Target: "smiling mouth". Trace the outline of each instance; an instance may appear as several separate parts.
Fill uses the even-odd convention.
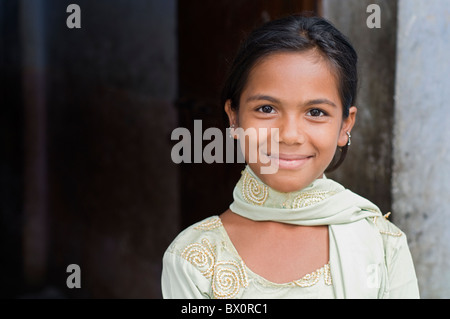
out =
[[[308,155],[286,154],[274,154],[269,155],[265,154],[271,161],[281,169],[296,169],[300,168],[305,165],[308,161],[314,157],[314,155]]]

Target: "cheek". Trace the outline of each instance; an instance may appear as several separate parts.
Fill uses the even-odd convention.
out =
[[[339,136],[339,130],[333,126],[328,127],[324,127],[316,129],[309,133],[310,140],[320,153],[324,154],[327,153],[334,154],[336,150],[338,144]]]
[[[245,136],[245,143],[248,144],[255,143],[258,147],[265,144],[270,143],[271,138],[268,136],[273,129],[268,121],[264,121],[247,116],[245,117],[241,117],[239,124],[241,131],[244,135],[240,137],[240,142],[242,147],[244,140]]]
[[[261,161],[260,160],[261,153],[266,154],[272,153],[276,148],[277,150],[278,143],[275,142],[278,140],[277,133],[279,128],[271,128],[259,126],[260,127],[253,126],[241,127],[239,131],[239,141],[240,147],[242,151],[248,164],[249,162],[253,163]]]

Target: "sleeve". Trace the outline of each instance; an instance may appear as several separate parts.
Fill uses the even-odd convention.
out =
[[[211,286],[210,282],[200,271],[187,261],[174,253],[166,252],[163,258],[163,266],[161,284],[163,299],[205,299],[210,298],[211,295],[209,291]]]
[[[403,235],[397,238],[396,245],[394,245],[390,251],[390,256],[387,256],[388,260],[387,264],[389,280],[389,299],[416,299],[420,298],[417,279],[411,254],[407,243],[406,234],[401,234]]]

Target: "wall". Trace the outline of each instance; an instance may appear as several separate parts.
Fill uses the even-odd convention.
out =
[[[359,60],[359,87],[356,105],[358,109],[356,124],[352,132],[352,144],[349,149],[345,162],[336,172],[330,175],[347,187],[374,202],[385,213],[391,211],[391,175],[392,159],[391,155],[392,147],[392,133],[394,106],[395,54],[396,49],[397,7],[396,1],[388,0],[323,0],[322,5],[323,16],[328,19],[342,32],[349,38],[358,54]],[[381,28],[368,28],[366,22],[369,15],[366,11],[368,5],[373,3],[379,5],[381,10]]]
[[[345,164],[333,177],[375,202],[384,212],[392,211],[391,219],[407,234],[410,249],[415,263],[422,298],[450,298],[450,231],[450,222],[447,213],[450,208],[450,166],[450,112],[446,102],[450,99],[448,88],[449,84],[450,64],[448,60],[450,15],[447,1],[441,0],[431,1],[415,0],[385,1],[323,0],[323,14],[351,39],[360,57],[360,77],[361,81],[357,105],[358,109],[357,124],[352,133],[352,144]],[[368,29],[365,23],[369,14],[365,9],[373,3],[381,7],[381,29]]]
[[[81,0],[75,1],[41,0],[44,38],[38,52],[43,52],[45,61],[45,83],[46,145],[42,151],[46,153],[46,207],[36,207],[46,210],[42,227],[48,240],[25,229],[24,238],[29,242],[36,240],[47,246],[37,251],[25,251],[25,260],[38,253],[47,259],[45,272],[31,275],[37,278],[28,285],[43,281],[58,292],[50,296],[94,298],[160,298],[160,279],[162,254],[178,231],[178,172],[170,157],[171,146],[170,133],[177,126],[174,102],[177,92],[176,1],[140,0]],[[81,29],[68,29],[66,8],[73,2],[81,7]],[[81,267],[81,289],[68,289],[66,267],[73,263]],[[33,10],[30,0],[24,0],[25,13]],[[49,295],[48,289],[37,296]]]
[[[450,65],[448,55],[450,48],[450,11],[447,0],[426,1],[418,0],[399,0],[399,24],[397,50],[397,62],[394,155],[393,186],[393,208],[396,215],[396,219],[408,236],[411,251],[414,259],[422,298],[450,298],[450,221],[449,217],[450,205],[450,111],[448,104],[450,97]]]

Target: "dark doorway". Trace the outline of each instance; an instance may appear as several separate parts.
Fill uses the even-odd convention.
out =
[[[213,1],[195,0],[179,0],[178,5],[178,35],[179,39],[178,102],[179,127],[186,127],[193,133],[194,120],[202,120],[202,133],[209,127],[218,127],[224,131],[228,124],[222,106],[219,101],[221,87],[228,67],[240,42],[249,31],[267,21],[287,15],[305,11],[318,12],[318,1],[312,0],[244,0],[240,1],[222,0]],[[192,163],[190,164],[180,164],[180,177],[181,223],[182,229],[208,216],[219,214],[226,210],[232,201],[232,191],[245,164]],[[210,142],[206,141],[203,146]]]

